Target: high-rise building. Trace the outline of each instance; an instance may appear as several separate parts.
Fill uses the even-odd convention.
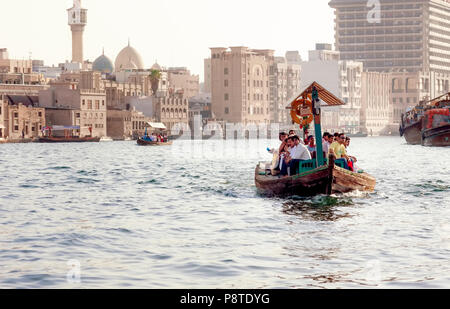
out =
[[[70,25],[72,33],[72,62],[83,63],[84,59],[83,58],[83,35],[85,27],[87,23],[87,9],[83,9],[81,6],[81,0],[74,0],[74,4],[72,8],[68,9],[68,24]]]
[[[392,104],[391,121],[394,126],[399,123],[401,114],[406,108],[416,105],[419,101],[433,98],[450,91],[450,58],[447,53],[450,48],[450,0],[392,0],[374,1],[370,3],[366,0],[331,0],[330,6],[335,9],[335,30],[336,50],[340,52],[342,60],[363,61],[365,70],[377,72],[387,72],[391,75],[390,86],[392,94]]]
[[[342,60],[355,60],[362,61],[366,69],[370,71],[381,71],[404,70],[408,72],[427,71],[433,71],[443,73],[450,73],[450,57],[448,57],[448,51],[450,47],[450,0],[383,0],[379,5],[369,6],[367,0],[332,0],[329,5],[335,9],[336,22],[335,29],[336,50],[340,51]]]

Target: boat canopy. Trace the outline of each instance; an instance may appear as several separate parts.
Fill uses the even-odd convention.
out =
[[[309,94],[311,94],[314,87],[317,89],[319,96],[320,99],[328,105],[326,106],[336,106],[345,105],[346,103],[327,90],[322,86],[316,82],[313,82],[313,83],[304,89],[293,101],[288,104],[287,103],[286,109],[291,109],[292,104],[296,102],[300,99]]]
[[[5,127],[4,126],[0,124],[0,129],[5,129]]]
[[[165,125],[162,123],[147,122],[148,126],[155,129],[163,129],[163,130],[167,129]]]

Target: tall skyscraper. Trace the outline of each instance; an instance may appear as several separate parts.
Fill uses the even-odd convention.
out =
[[[336,50],[340,52],[342,60],[353,60],[362,61],[366,70],[384,72],[388,71],[425,72],[450,73],[450,58],[447,53],[450,48],[450,0],[386,0],[378,1],[356,0],[332,0],[329,5],[335,9],[336,22],[335,29]]]
[[[87,23],[87,9],[83,9],[81,6],[81,0],[74,0],[74,4],[72,8],[68,9],[68,24],[70,25],[72,33],[72,62],[83,63],[84,59],[83,58],[83,35],[85,27]]]

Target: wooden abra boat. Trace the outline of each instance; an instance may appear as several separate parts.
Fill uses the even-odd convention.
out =
[[[173,144],[173,141],[163,142],[156,142],[148,140],[143,139],[145,138],[140,138],[137,140],[137,144],[141,146],[168,146]]]
[[[255,172],[255,182],[260,194],[271,196],[313,196],[323,194],[329,195],[334,194],[346,193],[354,191],[367,192],[373,192],[376,185],[376,179],[366,173],[355,173],[335,165],[335,158],[333,154],[328,160],[329,164],[316,168],[314,160],[302,162],[297,174],[293,176],[282,178],[270,175],[270,170],[264,169],[265,163],[257,165]]]
[[[137,141],[137,144],[141,146],[168,146],[173,144],[173,141],[165,139],[166,140],[162,142],[158,141],[154,141],[150,138],[149,131],[158,130],[159,130],[161,134],[166,130],[166,126],[162,123],[158,123],[148,122],[146,125],[145,130],[145,134],[143,137],[139,137]]]
[[[289,196],[293,195],[302,196],[312,196],[322,194],[347,193],[352,191],[373,192],[375,188],[376,182],[375,178],[366,173],[358,173],[352,172],[343,168],[344,162],[336,161],[334,153],[325,160],[321,142],[317,143],[317,159],[306,161],[300,161],[298,170],[292,176],[284,177],[272,176],[270,168],[271,164],[260,163],[256,168],[255,173],[255,184],[261,194],[272,196]],[[307,87],[290,105],[291,117],[295,123],[300,124],[301,128],[306,128],[314,121],[315,137],[318,142],[322,140],[321,125],[321,104],[325,103],[329,106],[337,106],[346,104],[316,82]]]

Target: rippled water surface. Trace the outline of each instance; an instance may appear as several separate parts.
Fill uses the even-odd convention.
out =
[[[0,288],[307,288],[381,287],[386,288],[450,288],[450,148],[441,149],[407,145],[399,138],[353,139],[350,152],[360,158],[360,166],[377,178],[377,191],[370,195],[356,194],[336,197],[294,198],[288,200],[268,199],[258,196],[254,184],[254,167],[259,160],[271,160],[265,149],[278,143],[271,141],[176,141],[172,147],[160,148],[138,147],[132,142],[69,145],[21,144],[0,145]]]

